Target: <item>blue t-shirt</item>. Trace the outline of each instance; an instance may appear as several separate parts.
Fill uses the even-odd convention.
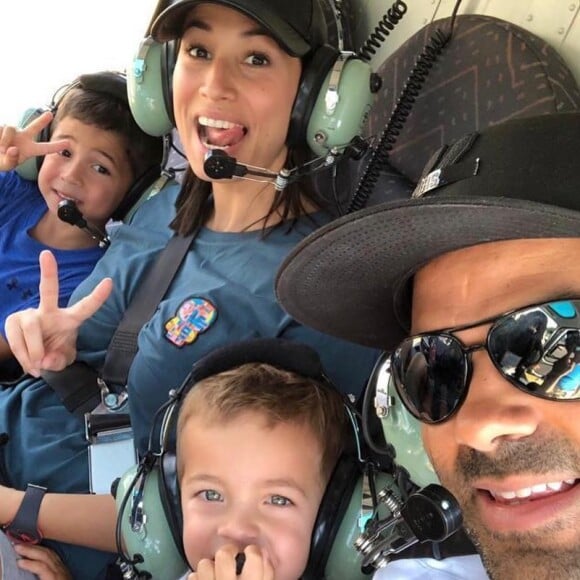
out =
[[[356,393],[361,391],[378,355],[377,351],[330,337],[296,323],[275,301],[274,278],[280,263],[293,246],[316,227],[308,218],[301,218],[297,226],[288,234],[284,228],[276,229],[263,240],[261,232],[221,233],[203,228],[186,257],[166,296],[139,334],[139,349],[130,372],[128,385],[131,416],[139,451],[144,452],[155,412],[167,399],[169,390],[181,384],[196,361],[217,347],[250,337],[277,336],[303,341],[317,349],[330,376],[343,391]],[[82,422],[68,413],[43,380],[28,380],[0,393],[0,432],[6,431],[11,438],[6,447],[6,462],[11,484],[21,488],[29,482],[47,486],[50,491],[88,492],[87,450]],[[114,291],[105,304],[79,331],[78,358],[101,369],[108,345],[135,291],[143,282],[145,271],[173,234],[167,226],[174,214],[173,205],[177,190],[162,193],[140,207],[130,226],[123,225],[114,233],[111,245],[92,273],[74,292],[72,303],[84,296],[106,275],[114,279]],[[98,558],[98,552],[69,547],[60,544],[59,552],[76,578],[102,578],[103,559],[100,567],[86,553]],[[324,220],[321,214],[315,214],[320,226]]]
[[[35,240],[29,233],[47,211],[47,206],[35,182],[22,179],[15,171],[0,173],[0,334],[5,338],[5,321],[10,313],[37,306],[39,302],[39,275],[38,254],[45,249],[50,249],[55,255],[59,269],[59,302],[62,306],[66,305],[73,291],[78,285],[92,270],[96,262],[103,254],[104,250],[98,247],[66,250],[54,249]]]

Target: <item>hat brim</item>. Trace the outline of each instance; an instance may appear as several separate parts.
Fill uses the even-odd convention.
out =
[[[150,34],[158,42],[165,42],[179,38],[184,31],[185,19],[188,13],[194,6],[204,3],[214,3],[235,9],[250,17],[260,24],[282,47],[290,56],[301,57],[307,54],[311,49],[310,45],[299,34],[264,3],[253,0],[187,0],[168,7],[159,14],[151,26]]]
[[[435,258],[449,252],[476,245],[502,240],[580,237],[580,212],[530,201],[504,198],[444,197],[440,196],[381,204],[338,219],[310,235],[294,249],[281,265],[276,280],[276,294],[283,308],[298,321],[325,333],[364,345],[391,351],[408,333],[410,322],[410,295],[406,284],[417,270]]]

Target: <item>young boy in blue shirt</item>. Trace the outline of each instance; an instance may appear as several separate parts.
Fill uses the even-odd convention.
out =
[[[59,267],[60,294],[59,303],[65,306],[73,290],[91,271],[104,250],[87,232],[60,219],[57,214],[59,202],[66,200],[74,203],[86,221],[101,231],[136,182],[148,173],[159,174],[163,148],[161,140],[145,134],[134,121],[127,102],[125,77],[115,73],[98,73],[80,77],[68,87],[55,106],[55,112],[45,111],[21,130],[11,126],[0,127],[0,382],[11,374],[11,352],[4,333],[5,319],[13,312],[37,306],[39,279],[38,256],[43,249],[50,249],[56,257]],[[36,181],[30,181],[20,176],[16,168],[28,159],[44,155]]]

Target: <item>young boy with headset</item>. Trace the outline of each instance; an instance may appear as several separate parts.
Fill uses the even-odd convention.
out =
[[[4,329],[5,320],[11,313],[37,306],[39,299],[38,255],[43,250],[51,248],[59,265],[59,304],[65,306],[73,290],[85,279],[105,250],[99,242],[78,227],[60,219],[58,214],[59,204],[65,201],[73,202],[89,225],[104,236],[105,224],[132,194],[141,193],[159,174],[163,151],[162,140],[143,133],[134,120],[129,107],[125,76],[112,72],[83,75],[57,94],[50,110],[38,114],[22,129],[11,126],[0,126],[0,284],[2,291],[0,310],[0,381],[9,379],[15,367]],[[130,192],[141,181],[140,191]]]
[[[177,467],[183,518],[183,543],[188,562],[195,571],[188,576],[189,580],[232,578],[236,572],[236,555],[244,553],[245,559],[239,578],[256,579],[296,580],[301,577],[307,565],[312,532],[320,503],[334,467],[344,447],[348,427],[344,399],[336,390],[318,380],[269,364],[254,362],[206,378],[195,384],[183,401],[177,427]]]

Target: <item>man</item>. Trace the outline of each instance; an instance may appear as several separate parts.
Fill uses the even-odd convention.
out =
[[[339,219],[308,237],[285,261],[278,275],[277,290],[281,303],[295,318],[329,334],[392,351],[393,382],[406,409],[422,422],[422,441],[442,483],[456,496],[463,510],[465,524],[492,579],[580,579],[580,390],[574,385],[554,389],[554,375],[565,365],[568,378],[575,375],[568,347],[580,329],[580,114],[569,113],[510,121],[465,138],[436,153],[411,199],[370,208]],[[415,355],[425,358],[426,372],[412,375],[409,362]]]

